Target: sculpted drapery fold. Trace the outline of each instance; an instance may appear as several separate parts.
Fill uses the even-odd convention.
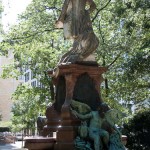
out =
[[[68,52],[63,55],[59,62],[59,64],[71,62],[69,63],[75,63],[79,61],[83,61],[95,51],[98,46],[99,42],[98,38],[96,36],[93,31],[92,24],[90,17],[90,13],[96,8],[96,6],[93,0],[65,0],[64,2],[60,16],[57,22],[56,23],[56,27],[61,28],[63,28],[64,34],[64,39],[73,39],[74,42],[72,46]],[[87,11],[86,7],[87,3],[89,5],[89,9]]]
[[[61,21],[63,25],[62,27],[64,28],[64,37],[65,39],[69,39],[74,38],[86,31],[90,31],[89,30],[93,31],[92,28],[92,24],[90,18],[89,12],[90,12],[96,8],[95,3],[91,0],[65,0],[63,6],[60,16],[58,20],[59,21]],[[90,6],[89,10],[86,10],[85,8],[88,3]]]

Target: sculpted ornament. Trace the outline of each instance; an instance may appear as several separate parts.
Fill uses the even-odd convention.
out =
[[[56,27],[59,28],[63,28],[64,34],[64,38],[67,39],[72,39],[73,41],[73,45],[67,53],[63,55],[59,62],[59,64],[66,63],[74,63],[78,61],[83,61],[89,57],[96,49],[98,47],[99,41],[95,34],[94,34],[92,26],[92,23],[90,19],[90,13],[94,11],[95,8],[96,10],[96,6],[93,0],[65,0],[63,5],[61,13],[59,18],[56,22]],[[87,11],[86,9],[86,5],[89,5],[89,9]]]
[[[120,118],[118,117],[120,116],[118,111],[113,109],[110,109],[108,105],[104,103],[100,104],[98,110],[94,111],[92,111],[88,105],[83,103],[82,103],[72,100],[71,103],[71,109],[72,113],[82,121],[81,127],[79,129],[79,134],[78,141],[80,144],[79,136],[82,141],[87,135],[89,138],[89,139],[93,140],[94,144],[94,149],[97,150],[125,150],[125,148],[121,141],[121,134],[120,132],[115,125]],[[77,142],[76,145],[78,145],[79,146]],[[86,120],[86,124],[85,122]]]

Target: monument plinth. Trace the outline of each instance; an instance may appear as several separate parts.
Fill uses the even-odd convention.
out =
[[[77,135],[78,126],[80,126],[80,120],[79,120],[71,113],[70,106],[71,100],[73,99],[77,100],[81,102],[84,102],[92,107],[93,110],[96,110],[98,106],[101,101],[99,98],[100,87],[100,83],[103,81],[102,74],[108,69],[104,67],[94,66],[79,64],[67,64],[65,65],[61,65],[56,68],[53,72],[51,71],[48,72],[49,76],[52,77],[53,82],[56,89],[55,100],[54,104],[50,107],[47,108],[46,112],[47,120],[48,118],[47,126],[44,127],[45,135],[48,135],[50,131],[51,132],[56,132],[56,140],[55,149],[57,150],[61,149],[62,150],[69,149],[73,150],[74,146],[74,140]]]

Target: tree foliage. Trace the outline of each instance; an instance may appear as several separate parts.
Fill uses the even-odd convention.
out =
[[[13,125],[13,129],[16,130],[28,129],[35,128],[35,124],[39,115],[44,115],[45,113],[46,107],[50,101],[50,99],[49,94],[47,90],[36,87],[37,88],[33,88],[27,85],[22,85],[18,87],[16,91],[13,95],[12,97],[13,103],[13,109],[12,107],[13,116],[12,121]]]
[[[150,34],[149,30],[150,22],[149,18],[150,10],[150,2],[146,0],[107,0],[95,0],[98,9],[91,15],[94,31],[99,39],[100,43],[98,49],[97,47],[96,56],[99,65],[108,67],[108,72],[104,75],[105,81],[102,85],[102,94],[104,98],[113,105],[112,102],[118,107],[120,106],[117,103],[121,100],[126,102],[130,101],[134,101],[134,103],[144,100],[149,96],[149,78],[150,68],[149,64],[150,60],[149,52]],[[55,22],[58,18],[62,5],[62,0],[32,0],[32,3],[27,7],[26,11],[19,16],[19,23],[16,25],[11,27],[0,46],[3,51],[7,52],[8,49],[13,49],[15,58],[14,64],[10,66],[5,67],[3,77],[7,77],[11,75],[18,77],[18,69],[19,67],[22,71],[26,65],[28,65],[37,77],[40,77],[40,81],[45,85],[45,90],[50,91],[51,79],[47,76],[46,72],[49,68],[53,68],[56,66],[60,56],[70,48],[70,42],[63,39],[63,34],[61,29],[55,29]],[[26,100],[23,101],[33,101],[34,98],[28,97],[25,93]],[[43,94],[40,89],[36,91],[33,90],[34,95],[37,91],[38,95]],[[40,101],[44,102],[45,97],[40,97]],[[14,98],[19,99],[19,96]],[[49,93],[48,93],[51,100],[52,100]],[[19,73],[23,73],[21,70]]]
[[[109,67],[109,71],[107,73],[108,85],[107,90],[110,92],[109,97],[112,97],[114,99],[121,100],[138,102],[147,98],[149,94],[148,87],[149,89],[149,78],[148,74],[150,73],[149,66],[150,57],[149,48],[149,29],[150,21],[148,16],[149,12],[150,2],[148,1],[142,1],[138,0],[138,1],[133,0],[119,1],[116,0],[110,3],[108,7],[100,12],[100,22],[101,27],[99,30],[101,37],[100,49],[98,49],[98,53],[102,64],[103,64]]]
[[[150,139],[150,110],[148,109],[143,109],[141,110],[137,113],[130,119],[128,124],[125,125],[124,134],[126,134],[128,137],[127,147],[130,149],[143,150],[149,150],[150,148],[149,137]]]

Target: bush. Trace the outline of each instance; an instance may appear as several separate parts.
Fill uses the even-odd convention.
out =
[[[8,127],[0,127],[0,132],[10,132],[10,128]]]
[[[130,149],[128,150],[150,150],[150,141],[149,143],[150,137],[150,109],[145,109],[147,110],[142,109],[144,110],[141,110],[137,113],[129,120],[128,124],[124,125],[124,134],[126,134],[128,138],[128,141],[126,146]]]

